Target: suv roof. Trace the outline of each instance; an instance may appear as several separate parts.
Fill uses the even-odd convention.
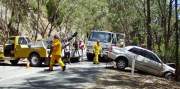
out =
[[[153,52],[149,50],[138,46],[128,46],[124,48],[128,50],[129,50],[133,48],[136,48],[148,51],[149,52]]]
[[[124,48],[127,50],[129,50],[133,48],[136,48],[148,51],[149,52],[155,54],[154,52],[145,48],[144,48],[137,46],[128,46]]]

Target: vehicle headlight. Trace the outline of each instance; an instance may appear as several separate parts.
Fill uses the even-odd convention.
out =
[[[121,45],[124,45],[124,42],[120,42]]]

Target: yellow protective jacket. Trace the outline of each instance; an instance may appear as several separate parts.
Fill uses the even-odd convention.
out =
[[[100,54],[101,49],[102,49],[100,44],[98,45],[97,46],[97,42],[94,46],[93,44],[93,50],[95,54]]]
[[[62,51],[62,45],[59,39],[54,39],[52,43],[53,48],[52,51],[52,55],[60,55],[61,57]]]

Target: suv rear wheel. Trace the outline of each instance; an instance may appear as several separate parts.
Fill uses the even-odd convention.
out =
[[[30,62],[30,65],[33,66],[38,67],[36,66],[41,66],[42,62],[40,59],[40,56],[38,54],[34,53],[32,54],[31,54],[29,58],[28,58]]]

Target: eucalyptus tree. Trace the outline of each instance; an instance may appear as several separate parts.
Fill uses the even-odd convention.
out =
[[[175,78],[176,80],[180,80],[179,75],[180,77],[179,73],[180,75],[179,64],[179,34],[178,21],[178,9],[177,11],[178,5],[177,7],[178,3],[177,5],[177,0],[175,0],[175,16],[176,20],[175,27],[176,31],[175,29],[176,33],[175,31],[176,35],[175,37],[176,45],[175,55],[176,61],[176,70],[175,74],[176,72]]]
[[[10,19],[9,19],[8,23],[7,23],[10,35],[15,35],[15,34],[17,35],[19,31],[19,27],[20,23],[21,23],[25,22],[28,15],[29,9],[28,0],[2,0],[1,2],[4,4],[11,13]]]

